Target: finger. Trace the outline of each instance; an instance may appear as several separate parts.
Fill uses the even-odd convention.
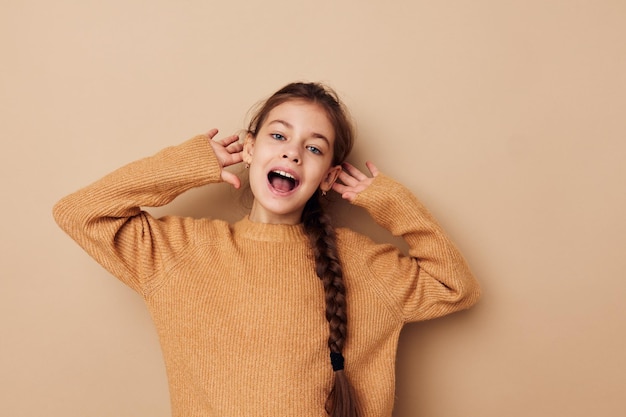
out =
[[[232,185],[234,188],[239,189],[241,185],[241,182],[238,176],[228,171],[223,170],[221,176],[223,181]]]
[[[231,156],[229,165],[233,165],[239,163],[243,161],[243,154],[240,150],[240,152],[232,153]]]
[[[228,146],[234,143],[238,143],[239,139],[239,136],[237,135],[231,135],[229,136],[224,138],[219,141],[225,146]]]
[[[349,191],[347,192],[346,192],[341,195],[343,199],[344,199],[352,203],[356,199],[357,193]]]
[[[341,184],[336,183],[332,185],[332,189],[336,192],[341,195],[342,198],[350,202],[354,201],[357,195],[357,193],[351,190],[353,189],[351,188]]]
[[[374,164],[374,163],[370,161],[366,161],[366,165],[373,177],[375,177],[379,174],[379,170],[378,169]]]
[[[342,183],[349,186],[353,187],[357,185],[359,181],[347,172],[342,170],[339,174],[338,179]]]
[[[346,197],[349,193],[350,188],[342,184],[335,182],[332,186],[332,190],[336,192],[342,196],[342,198],[347,199]]]
[[[368,178],[366,175],[357,168],[350,164],[346,162],[342,166],[343,169],[353,177],[360,181],[362,181]]]
[[[243,149],[243,144],[237,141],[227,145],[226,148],[230,153],[237,153],[242,151]]]
[[[218,133],[218,129],[214,128],[207,132],[207,136],[211,139]]]
[[[332,185],[331,189],[341,195],[342,194],[348,190],[348,188],[346,185],[336,182]]]

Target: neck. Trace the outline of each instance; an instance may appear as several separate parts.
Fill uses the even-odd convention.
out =
[[[294,213],[284,214],[272,213],[262,208],[255,200],[253,203],[249,216],[250,221],[257,223],[279,224],[294,225],[301,224],[302,210]]]

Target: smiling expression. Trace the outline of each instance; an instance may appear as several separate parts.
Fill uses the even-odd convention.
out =
[[[250,134],[246,137],[244,148],[244,161],[250,165],[250,186],[255,198],[249,218],[254,222],[296,224],[300,222],[303,209],[307,201],[317,190],[328,191],[341,170],[340,166],[331,166],[335,136],[334,129],[324,109],[317,104],[301,100],[290,100],[277,106],[272,109],[255,137]]]

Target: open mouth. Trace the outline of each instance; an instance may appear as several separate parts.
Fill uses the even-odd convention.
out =
[[[268,180],[272,187],[276,190],[282,192],[288,192],[294,189],[298,186],[299,182],[293,175],[281,170],[274,170],[268,173]]]

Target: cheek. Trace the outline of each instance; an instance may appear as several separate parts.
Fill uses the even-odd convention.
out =
[[[321,167],[317,170],[310,177],[315,179],[315,181],[316,185],[320,185],[326,180],[328,173],[328,167],[323,166],[325,167]]]
[[[250,166],[248,174],[250,184],[253,185],[257,184],[261,184],[265,182],[265,175],[262,171],[260,167],[259,167],[253,163]]]

